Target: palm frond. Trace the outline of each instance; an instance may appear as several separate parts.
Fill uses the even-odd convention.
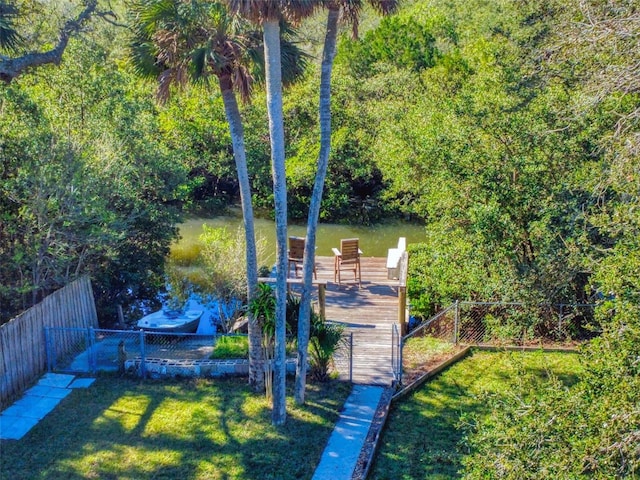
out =
[[[197,79],[203,78],[206,74],[206,67],[208,48],[196,48],[192,53],[192,60],[193,64],[194,78]]]
[[[289,40],[281,39],[281,54],[282,76],[282,80],[285,85],[289,85],[301,79],[307,71],[307,67],[311,56],[298,47],[297,43]]]
[[[399,0],[368,0],[369,4],[373,7],[375,11],[382,15],[389,15],[394,13],[398,10],[399,6]]]
[[[0,48],[13,51],[19,47],[23,40],[15,28],[15,22],[19,15],[19,11],[17,7],[9,3],[0,2]]]
[[[170,91],[169,85],[174,82],[184,85],[188,80],[204,81],[212,75],[225,78],[245,102],[250,99],[253,82],[264,80],[264,53],[262,33],[257,30],[246,19],[230,14],[221,2],[201,0],[135,0],[130,9],[132,15],[133,37],[130,43],[131,58],[138,72],[148,75],[155,74],[160,82],[158,95],[160,99],[166,99]],[[290,24],[281,22],[283,81],[290,84],[305,73],[309,57],[294,41],[295,33]],[[289,8],[299,4],[292,0],[283,0],[279,2],[265,2],[279,5],[279,8]],[[319,4],[318,0],[309,3]]]
[[[129,47],[130,55],[130,59],[136,73],[137,74],[144,77],[157,77],[161,70],[156,61],[157,57],[155,47],[152,42],[144,41],[135,41],[130,43]]]
[[[224,0],[232,13],[239,15],[250,20],[255,23],[261,24],[266,21],[280,20],[283,19],[290,22],[295,23],[312,14],[318,9],[322,7],[322,1],[318,0]]]
[[[364,4],[362,0],[334,0],[334,6],[339,6],[341,10],[342,21],[352,27],[352,38],[356,40],[359,36],[359,24],[360,18]],[[399,6],[399,0],[367,0],[374,10],[381,15],[388,15],[396,12]]]
[[[359,35],[359,22],[361,13],[363,6],[362,0],[343,0],[341,3],[341,13],[342,21],[347,24],[351,26],[352,30],[352,38],[357,39]]]
[[[282,80],[285,85],[290,85],[301,79],[306,72],[311,56],[302,50],[294,39],[297,31],[291,27],[291,25],[285,22],[281,22],[281,54]],[[252,46],[246,50],[246,55],[250,57],[252,68],[252,76],[256,82],[261,83],[265,82],[265,65],[262,35],[258,32],[252,32],[247,42]]]

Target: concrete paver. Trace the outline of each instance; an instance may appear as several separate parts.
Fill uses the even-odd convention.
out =
[[[19,417],[4,416],[6,415],[0,415],[0,439],[10,439],[17,440],[21,438],[32,428],[39,422],[39,418]]]
[[[72,389],[87,388],[92,385],[95,381],[95,378],[77,378],[69,384],[68,388]]]
[[[330,437],[312,480],[350,480],[352,476],[384,389],[380,386],[354,385],[352,392],[346,401],[339,419]]]
[[[45,386],[61,388],[66,388],[71,382],[76,377],[73,375],[63,374],[47,373],[38,381],[38,385]]]
[[[0,439],[19,440],[43,418],[55,408],[66,396],[70,394],[73,388],[86,388],[92,384],[95,379],[89,378],[74,379],[74,375],[47,373],[39,380],[38,384],[26,391],[23,397],[18,400],[0,414]]]
[[[68,388],[62,388],[45,386],[38,384],[25,392],[25,396],[39,397],[43,397],[64,398],[70,393]]]

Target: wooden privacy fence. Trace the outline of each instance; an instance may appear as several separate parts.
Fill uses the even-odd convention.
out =
[[[45,327],[72,327],[81,328],[98,327],[96,308],[89,277],[82,277],[50,295],[41,302],[0,327],[0,408],[6,407],[9,402],[20,394],[45,372],[47,363],[45,335]],[[66,342],[70,345],[76,341],[69,337]]]

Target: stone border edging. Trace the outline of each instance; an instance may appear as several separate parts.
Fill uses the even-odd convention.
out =
[[[153,378],[182,377],[206,377],[245,376],[249,374],[249,360],[245,359],[218,359],[178,360],[154,358],[145,358],[144,368],[146,376]],[[141,366],[141,360],[139,357],[125,361],[125,369],[128,371],[134,371],[139,374]],[[287,374],[295,373],[296,365],[296,360],[290,358],[286,360],[286,370]]]
[[[476,349],[482,351],[492,351],[496,352],[501,351],[514,351],[533,352],[540,351],[547,352],[570,353],[579,353],[579,349],[575,347],[549,346],[503,346],[481,345],[473,345],[468,348]]]

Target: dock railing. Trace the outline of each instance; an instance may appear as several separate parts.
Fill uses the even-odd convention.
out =
[[[398,323],[400,326],[400,335],[403,336],[407,334],[407,318],[408,314],[407,303],[407,287],[408,265],[408,253],[405,249],[402,254],[400,259],[398,285]]]

